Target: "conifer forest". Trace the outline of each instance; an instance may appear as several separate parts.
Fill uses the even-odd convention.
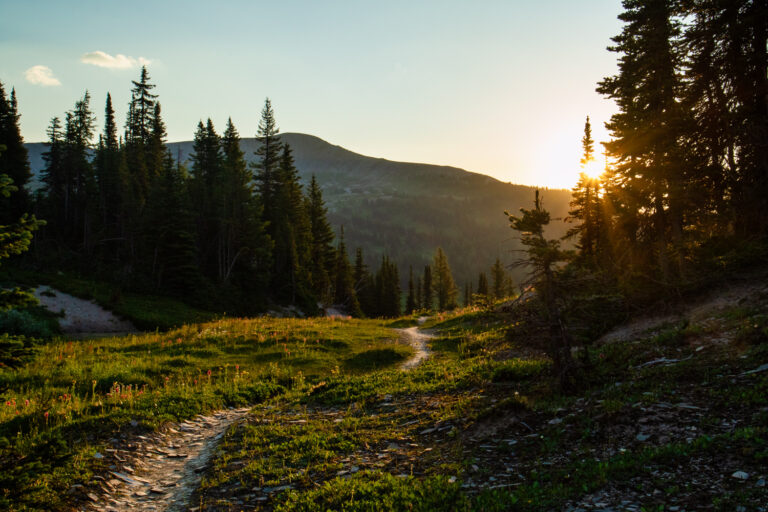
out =
[[[482,4],[429,2],[417,5],[274,5],[225,2],[215,9],[194,1],[167,36],[149,28],[178,14],[163,4],[130,55],[90,50],[92,34],[44,34],[78,12],[91,25],[115,15],[126,25],[98,34],[120,46],[137,13],[111,4],[92,9],[47,3],[35,27],[29,5],[4,5],[0,47],[0,509],[12,511],[621,511],[768,511],[768,3],[764,0],[615,0],[533,5],[495,0]],[[280,130],[303,125],[343,141],[348,150],[314,136]],[[260,9],[271,26],[247,31],[243,21]],[[377,144],[392,160],[363,155]],[[443,165],[449,160],[489,174]]]

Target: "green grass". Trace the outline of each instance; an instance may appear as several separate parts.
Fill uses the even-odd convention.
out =
[[[4,404],[0,406],[0,507],[22,510],[53,510],[66,508],[67,490],[72,483],[87,481],[95,463],[89,455],[133,419],[141,429],[153,429],[168,421],[175,421],[229,405],[254,404],[293,388],[301,389],[325,375],[359,374],[369,366],[386,366],[407,357],[412,349],[396,342],[397,334],[375,321],[319,319],[306,320],[265,318],[261,319],[228,319],[206,324],[186,326],[170,332],[78,341],[57,340],[37,348],[32,360],[17,369],[0,368],[0,388]]]

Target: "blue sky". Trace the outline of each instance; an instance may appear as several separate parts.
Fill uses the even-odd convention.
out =
[[[105,95],[110,91],[121,123],[130,97],[130,80],[138,78],[140,62],[146,62],[162,106],[170,141],[191,139],[198,120],[210,117],[221,131],[230,115],[243,137],[254,136],[265,96],[271,97],[281,131],[309,133],[362,154],[397,160],[453,165],[515,183],[569,188],[576,181],[584,116],[591,115],[596,140],[606,140],[603,124],[616,107],[593,91],[598,80],[615,72],[615,56],[604,49],[620,29],[620,0],[554,1],[318,1],[224,2],[196,1],[114,2],[109,0],[72,2],[0,0],[0,82],[16,89],[20,104],[22,133],[28,142],[43,140],[50,117],[63,115],[88,88],[100,129]]]

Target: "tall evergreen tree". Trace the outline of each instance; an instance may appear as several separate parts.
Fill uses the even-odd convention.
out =
[[[166,151],[163,167],[152,188],[152,194],[148,200],[146,216],[149,221],[144,231],[151,257],[149,269],[156,291],[198,301],[205,290],[199,266],[198,256],[194,233],[194,222],[190,211],[185,172],[183,168],[175,162],[170,151]]]
[[[616,163],[611,180],[614,200],[627,206],[616,210],[626,213],[636,219],[623,219],[620,224],[626,229],[635,229],[636,233],[627,233],[627,238],[638,241],[641,245],[632,249],[636,252],[654,248],[658,267],[664,277],[672,277],[670,250],[681,256],[684,218],[687,206],[684,185],[687,178],[683,152],[681,148],[684,113],[679,102],[681,89],[679,41],[680,25],[673,17],[673,4],[665,0],[624,0],[625,11],[618,16],[625,24],[621,34],[612,39],[616,44],[608,49],[621,54],[618,74],[604,79],[596,90],[616,101],[619,110],[606,125],[613,139],[604,145]],[[678,271],[682,263],[678,258]]]
[[[94,171],[99,193],[100,231],[100,253],[106,261],[119,259],[120,247],[124,245],[125,225],[123,206],[129,193],[128,187],[129,183],[125,168],[120,166],[121,158],[114,111],[110,93],[106,97],[104,129],[99,141],[94,160]]]
[[[518,263],[530,267],[530,279],[543,306],[543,317],[548,333],[548,346],[547,351],[553,361],[553,370],[559,382],[561,390],[566,391],[572,388],[575,369],[571,355],[571,335],[567,329],[562,311],[561,296],[556,270],[558,263],[568,260],[568,254],[560,249],[559,240],[547,240],[544,236],[544,229],[551,220],[549,212],[544,209],[537,189],[533,209],[520,208],[521,216],[509,215],[510,227],[520,233],[521,241],[527,252],[527,258]]]
[[[231,284],[237,288],[242,296],[239,301],[243,304],[253,304],[255,298],[263,299],[270,273],[272,243],[266,232],[266,227],[262,218],[262,211],[258,196],[254,194],[252,175],[248,169],[240,145],[240,137],[230,118],[221,140],[222,157],[223,203],[223,221],[220,227],[223,231],[219,238],[218,255],[218,278],[221,282]]]
[[[483,300],[487,299],[489,295],[489,289],[487,276],[484,272],[480,272],[478,279],[477,295]]]
[[[138,210],[134,214],[138,218],[148,195],[150,182],[150,172],[149,153],[152,142],[155,107],[157,95],[150,93],[156,86],[150,83],[150,79],[146,66],[142,66],[140,77],[138,81],[132,81],[133,86],[126,124],[125,141],[126,156],[133,189],[134,203]]]
[[[312,288],[316,296],[322,300],[326,301],[330,299],[332,276],[335,264],[335,252],[333,246],[334,235],[327,218],[327,211],[321,190],[314,175],[311,180],[306,203],[307,216],[310,223],[310,234],[311,244],[309,260]],[[354,282],[357,288],[359,276],[355,276]],[[358,262],[356,257],[355,271],[357,271]],[[359,251],[359,256],[362,261],[362,255]]]
[[[493,298],[497,300],[503,298],[508,295],[508,276],[503,264],[501,263],[500,258],[497,257],[491,268],[492,293]]]
[[[0,195],[0,224],[9,224],[16,221],[24,213],[29,211],[31,206],[29,195],[25,187],[31,175],[26,148],[20,132],[19,122],[20,116],[14,88],[7,97],[2,82],[0,82],[0,143],[6,148],[0,155],[0,174],[4,174],[10,178],[14,184],[15,189],[7,194]]]
[[[402,311],[399,272],[396,264],[390,260],[387,256],[383,256],[380,268],[376,275],[377,312],[377,316],[392,318],[400,316]]]
[[[334,303],[344,307],[349,314],[356,317],[362,316],[362,312],[355,291],[352,270],[349,263],[346,247],[344,240],[343,226],[342,227],[336,252],[337,256],[335,272]]]
[[[257,185],[257,189],[262,201],[265,219],[272,227],[278,214],[276,210],[276,198],[279,187],[279,167],[282,150],[282,144],[279,137],[279,132],[270,100],[267,98],[261,114],[257,135],[259,146],[256,152],[257,159],[255,177]],[[274,232],[270,231],[270,235],[274,236]]]
[[[427,311],[431,311],[433,308],[433,290],[432,273],[432,269],[430,265],[426,265],[424,269],[423,278],[423,291],[422,295],[423,301],[423,308]]]
[[[409,314],[413,313],[416,309],[416,304],[414,288],[413,268],[409,266],[409,271],[408,292],[406,300],[405,313]]]
[[[283,148],[276,176],[276,193],[273,200],[274,212],[270,226],[274,245],[273,290],[292,303],[308,304],[317,302],[312,293],[310,270],[311,244],[311,231],[310,220],[307,215],[305,200],[290,146],[286,144]]]
[[[457,291],[456,287],[447,258],[442,248],[438,247],[435,252],[433,264],[434,274],[433,288],[437,301],[439,310],[442,311],[455,308],[456,306]]]
[[[601,183],[599,179],[591,175],[585,170],[580,173],[579,180],[573,190],[568,220],[576,220],[580,223],[568,231],[566,237],[579,236],[578,246],[585,261],[590,264],[596,263],[595,257],[602,248],[600,242],[603,238],[600,233],[602,229],[602,202],[600,197],[601,189]],[[581,161],[582,168],[586,169],[594,160],[594,150],[589,117],[587,117],[584,129],[584,135],[582,139],[583,155]]]

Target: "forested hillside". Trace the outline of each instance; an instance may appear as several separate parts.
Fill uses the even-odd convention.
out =
[[[417,270],[430,262],[435,247],[442,246],[448,255],[459,285],[475,280],[479,271],[489,268],[498,255],[506,263],[515,258],[511,251],[520,247],[512,237],[502,215],[505,210],[516,211],[530,201],[534,188],[501,182],[491,177],[452,167],[400,162],[360,155],[310,135],[286,132],[279,137],[292,148],[295,165],[302,183],[306,186],[315,174],[328,208],[328,219],[337,234],[343,224],[348,248],[362,247],[369,266],[377,266],[385,253],[399,265],[402,275],[411,264]],[[545,203],[555,217],[564,217],[567,212],[570,190],[548,190],[543,193]],[[45,164],[42,157],[47,147],[42,143],[27,143],[32,171],[36,177]],[[194,150],[193,141],[168,143],[168,147],[173,157],[189,163]],[[243,137],[239,143],[245,159],[249,164],[256,162],[259,143],[254,137]],[[566,227],[561,223],[550,229],[554,236],[564,234]],[[32,189],[39,187],[39,182],[33,179]],[[517,271],[514,276],[518,279],[523,275]]]

